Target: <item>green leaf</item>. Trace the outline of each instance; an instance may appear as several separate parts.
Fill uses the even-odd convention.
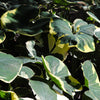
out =
[[[86,24],[88,25],[80,26],[79,31],[78,33],[82,33],[87,34],[93,36],[93,34],[96,28],[95,25],[91,24]]]
[[[87,22],[86,22],[81,19],[75,19],[73,25],[73,26],[75,33],[79,31],[80,26],[84,26],[87,25]]]
[[[94,31],[96,28],[94,24],[89,24],[81,19],[76,19],[74,22],[73,27],[76,34],[81,34],[82,33],[87,34],[93,36]]]
[[[57,100],[57,96],[55,92],[45,83],[40,81],[30,80],[29,83],[30,81],[30,85],[33,91],[33,93],[37,94],[36,95],[36,98],[40,100],[48,100],[46,99],[51,100]]]
[[[93,35],[94,35],[94,32],[96,28],[93,24],[89,24],[84,21],[81,19],[77,19],[74,21],[73,28],[74,26],[74,31],[77,33],[73,36],[75,36],[77,43],[76,47],[81,51],[87,53],[87,52],[91,52],[95,51],[95,47]]]
[[[82,64],[82,68],[84,76],[87,81],[84,82],[89,82],[84,84],[86,84],[86,87],[88,83],[88,86],[89,90],[85,92],[85,95],[89,96],[91,99],[95,100],[99,100],[100,98],[100,83],[99,78],[95,69],[93,65],[90,61],[86,61]]]
[[[55,19],[51,19],[50,22],[49,26],[50,30],[49,29],[50,34],[54,35],[58,38],[60,38],[67,35],[72,35],[72,32],[70,24],[67,20],[58,18],[53,18]]]
[[[93,37],[83,33],[84,34],[80,34],[76,35],[78,34],[75,35],[77,40],[77,44],[76,47],[81,51],[87,53],[87,52],[91,52],[95,51],[95,46]]]
[[[6,36],[3,31],[0,30],[0,43],[2,43],[6,38]]]
[[[62,45],[61,40],[57,40],[57,41],[53,49],[54,50],[50,49],[52,50],[51,53],[53,54],[57,54],[61,55],[61,57],[63,60],[66,59],[67,53],[70,48],[68,43],[65,44],[64,42]],[[50,38],[49,37],[49,39],[50,39]],[[52,43],[52,42],[51,41],[51,43]]]
[[[19,99],[15,92],[11,91],[6,91],[0,90],[0,98],[4,100],[19,100]]]
[[[100,28],[97,28],[94,32],[94,36],[99,40],[100,40]]]
[[[77,42],[75,35],[70,35],[63,37],[59,40],[61,40],[61,44],[68,44],[69,47],[76,47],[74,46],[78,43]]]
[[[19,74],[19,76],[20,76],[27,79],[31,78],[35,73],[34,74],[33,70],[28,67],[24,66],[23,66]]]
[[[11,10],[8,11],[4,13],[1,17],[1,24],[2,28],[3,28],[7,31],[8,31],[20,34],[29,36],[33,36],[42,33],[40,32],[44,32],[42,30],[35,26],[34,27],[34,23],[32,26],[32,22],[31,20],[36,18],[38,15],[39,11],[37,7],[33,6],[27,6],[23,5],[15,9]]]
[[[10,83],[16,78],[20,71],[22,67],[22,65],[21,61],[12,56],[13,55],[6,54],[2,52],[0,52],[0,80],[1,80],[7,83]]]
[[[91,24],[89,24],[81,19],[77,19],[75,20],[73,25],[72,25],[74,29],[74,34],[72,33],[72,29],[69,22],[64,19],[57,18],[53,18],[53,20],[52,18],[49,25],[50,31],[49,29],[50,34],[48,35],[48,39],[49,51],[53,54],[59,54],[63,56],[63,58],[66,58],[68,50],[73,47],[75,47],[82,52],[88,53],[86,52],[91,52],[95,51],[94,37],[93,39],[95,29],[96,29],[95,25]],[[51,41],[52,39],[52,43]]]
[[[71,95],[72,95],[72,92],[76,90],[72,87],[71,88],[71,84],[73,87],[73,82],[74,84],[74,86],[80,84],[76,79],[72,78],[70,78],[71,75],[66,65],[61,61],[57,58],[52,56],[46,56],[45,59],[42,55],[42,59],[43,61],[44,67],[47,73],[53,82],[61,89]],[[68,77],[67,81],[69,78],[70,82],[69,85],[66,81],[66,77]],[[80,87],[77,89],[81,88],[83,87]]]
[[[66,44],[64,43],[62,44],[60,40],[62,37],[73,35],[72,32],[71,27],[68,21],[64,19],[56,18],[54,18],[50,20],[49,27],[50,28],[49,33],[51,34],[48,35],[48,39],[49,51],[54,54],[58,53],[59,54],[63,55],[63,57],[64,57],[69,49],[68,45],[69,46],[66,42]],[[52,39],[52,43],[51,41]]]
[[[99,23],[100,23],[100,21],[93,13],[88,11],[87,14],[91,17],[96,21]]]

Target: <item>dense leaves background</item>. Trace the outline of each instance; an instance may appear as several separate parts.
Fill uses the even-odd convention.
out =
[[[100,45],[100,0],[82,0],[78,1],[74,0],[0,0],[0,100],[59,100],[99,100],[100,96],[100,80],[99,82],[100,74],[100,49],[99,51]]]

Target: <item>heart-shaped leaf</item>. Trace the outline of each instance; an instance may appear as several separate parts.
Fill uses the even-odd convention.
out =
[[[89,90],[85,92],[85,95],[89,96],[91,99],[95,100],[99,100],[100,98],[100,83],[99,78],[95,69],[93,65],[90,61],[86,61],[82,64],[82,68],[85,79],[85,86],[89,88]]]
[[[48,39],[49,49],[51,53],[55,54],[59,54],[63,56],[63,58],[65,58],[67,53],[70,48],[75,47],[82,52],[86,52],[85,53],[89,52],[93,52],[95,50],[94,37],[93,39],[94,32],[96,28],[95,25],[91,24],[89,24],[81,19],[76,19],[74,22],[73,26],[74,34],[72,32],[72,28],[69,22],[64,19],[58,18],[54,18],[52,19],[51,20],[49,25],[50,31],[49,29],[50,34],[48,35]],[[51,41],[52,39],[52,43]]]
[[[11,55],[0,52],[0,80],[1,80],[7,83],[10,83],[16,78],[20,71],[22,67],[22,62]]]
[[[73,26],[74,30],[76,33],[75,35],[77,43],[76,47],[81,51],[84,52],[93,52],[95,50],[94,37],[93,39],[94,32],[96,28],[95,25],[91,24],[89,24],[81,19],[76,19],[74,22]]]
[[[91,52],[95,51],[95,46],[93,37],[83,33],[84,34],[80,34],[76,35],[78,34],[74,35],[76,36],[77,43],[76,47],[81,51],[87,53],[87,52]]]
[[[75,91],[75,88],[72,87],[74,82],[74,87],[78,85],[80,85],[78,88],[79,90],[79,88],[82,89],[82,88],[80,84],[75,78],[70,78],[72,77],[67,67],[62,61],[55,57],[51,56],[46,56],[45,59],[42,55],[42,59],[43,61],[44,67],[47,73],[51,79],[59,88],[68,93],[71,95],[72,95],[72,92]],[[70,83],[69,84],[65,81],[70,81]]]

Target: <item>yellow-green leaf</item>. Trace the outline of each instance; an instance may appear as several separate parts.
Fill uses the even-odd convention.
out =
[[[6,38],[6,36],[4,32],[0,30],[0,43],[2,43]]]
[[[4,100],[19,100],[19,99],[15,92],[11,91],[6,91],[0,90],[0,98]]]

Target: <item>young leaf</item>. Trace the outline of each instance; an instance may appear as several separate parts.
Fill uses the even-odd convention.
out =
[[[88,11],[87,14],[91,17],[96,21],[99,23],[100,23],[100,21],[93,13]]]
[[[89,90],[85,92],[85,95],[89,96],[91,99],[95,100],[99,100],[100,98],[100,83],[99,78],[93,65],[90,61],[86,61],[82,64],[82,68],[84,76],[86,81],[85,82],[85,86],[89,88]],[[87,83],[86,84],[86,82],[87,82]]]
[[[13,55],[6,54],[2,52],[0,52],[0,80],[1,80],[7,83],[10,83],[16,78],[20,71],[22,67],[22,65],[21,61],[12,56]]]

